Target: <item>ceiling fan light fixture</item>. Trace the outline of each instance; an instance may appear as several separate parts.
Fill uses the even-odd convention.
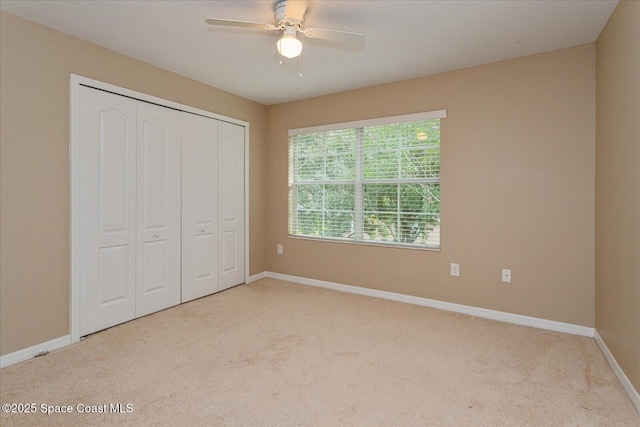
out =
[[[303,47],[303,43],[294,36],[296,35],[289,35],[285,34],[278,40],[277,45],[277,49],[279,53],[283,56],[287,58],[294,58],[300,55],[302,51]]]
[[[315,28],[303,27],[306,18],[306,14],[310,11],[309,6],[316,2],[306,0],[272,0],[275,24],[240,20],[220,19],[215,18],[204,20],[208,24],[214,26],[251,28],[269,32],[282,31],[276,45],[280,58],[295,58],[300,56],[303,49],[303,44],[297,37],[298,33],[307,38],[312,39],[325,40],[342,44],[351,45],[362,48],[364,44],[364,35],[360,33],[322,28]]]

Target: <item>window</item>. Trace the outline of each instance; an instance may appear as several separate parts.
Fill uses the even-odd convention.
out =
[[[436,249],[440,248],[440,119],[446,117],[446,110],[295,130],[289,131],[289,234],[293,236],[377,244]]]

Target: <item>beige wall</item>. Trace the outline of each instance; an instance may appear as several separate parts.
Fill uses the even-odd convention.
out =
[[[264,219],[265,127],[266,107],[47,28],[2,12],[0,16],[0,65],[1,150],[0,195],[0,354],[5,354],[69,334],[70,243],[69,234],[70,209],[69,158],[69,80],[72,73],[95,79],[250,122],[250,269],[252,274],[266,270],[264,248]]]
[[[596,328],[636,390],[640,390],[640,1],[622,1],[617,7],[599,38],[596,47],[597,66],[596,71],[597,114],[596,155]]]
[[[269,206],[267,256],[270,271],[429,298],[593,327],[594,317],[595,45],[583,46],[401,82],[273,106],[268,109],[268,134],[267,173]],[[441,123],[442,250],[438,252],[312,241],[287,238],[287,130],[293,128],[433,110],[448,109],[448,118]],[[512,268],[512,284],[501,283],[501,268]],[[449,262],[460,262],[461,277],[449,276]],[[284,244],[284,255],[276,255],[276,244]]]

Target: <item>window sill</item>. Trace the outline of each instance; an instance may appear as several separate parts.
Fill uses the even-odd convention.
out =
[[[405,249],[423,251],[440,252],[442,247],[426,246],[422,247],[413,245],[389,242],[390,243],[386,243],[371,241],[357,241],[350,239],[305,236],[288,234],[288,238],[294,239],[333,243],[340,243],[354,245],[372,246],[382,248]]]

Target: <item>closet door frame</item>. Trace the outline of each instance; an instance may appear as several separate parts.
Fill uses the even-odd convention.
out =
[[[78,93],[81,85],[169,108],[243,126],[245,128],[244,143],[244,225],[245,229],[244,250],[244,270],[245,282],[249,281],[249,135],[250,131],[248,122],[192,107],[139,92],[127,89],[74,74],[70,74],[70,184],[71,188],[70,225],[70,238],[71,248],[70,265],[71,269],[70,298],[70,334],[72,343],[79,342],[81,337],[80,328],[80,206],[79,198],[80,194],[79,136],[78,131]]]

